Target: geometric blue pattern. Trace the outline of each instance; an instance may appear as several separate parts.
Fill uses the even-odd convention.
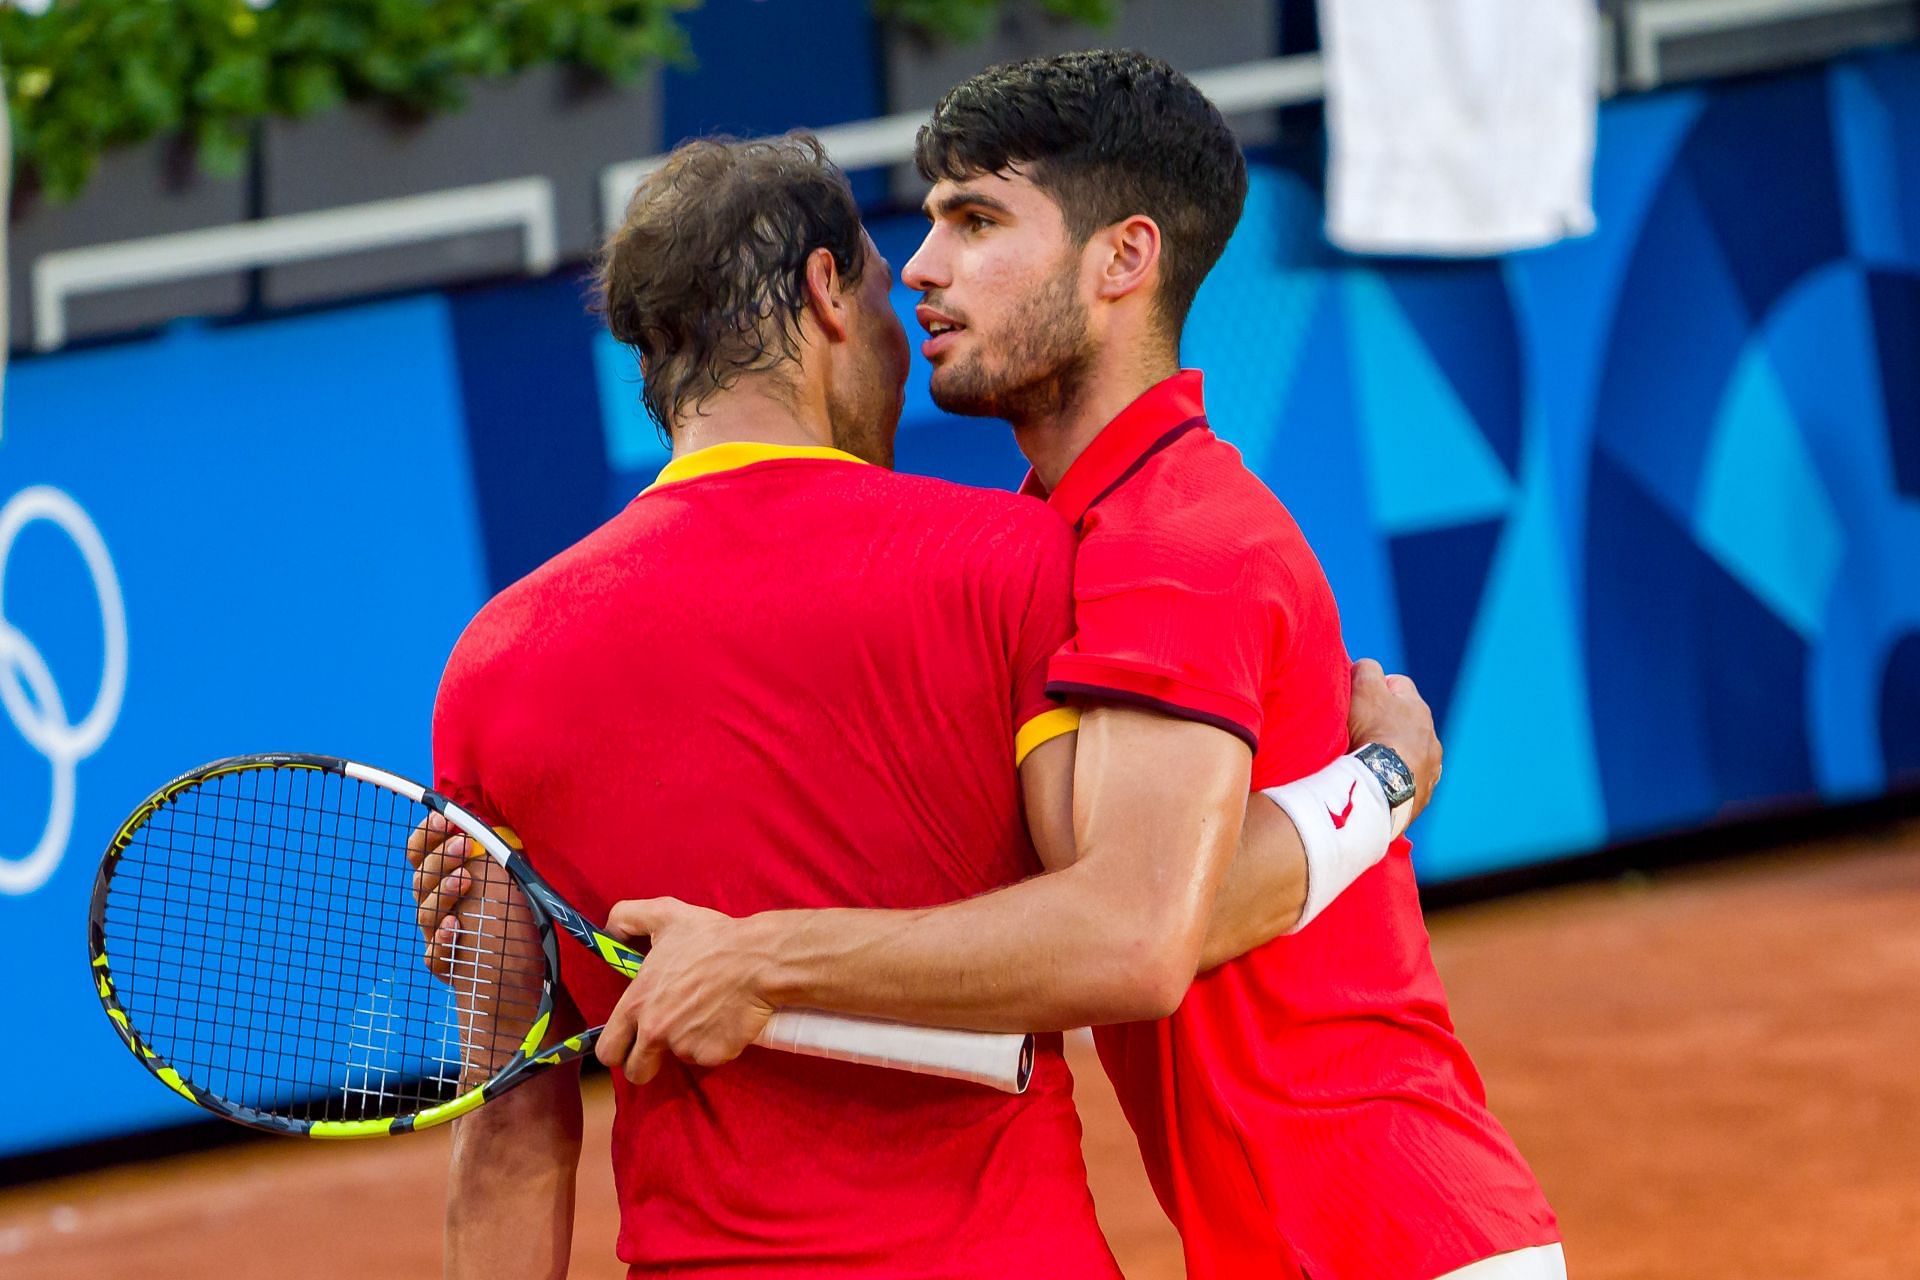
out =
[[[1353,272],[1347,278],[1347,317],[1361,411],[1361,434],[1366,450],[1373,522],[1388,535],[1416,533],[1504,515],[1512,499],[1512,482],[1501,460],[1383,281],[1375,275]]]
[[[1423,878],[1440,879],[1538,861],[1556,851],[1590,849],[1604,842],[1610,830],[1594,747],[1595,735],[1582,651],[1559,538],[1554,496],[1548,484],[1526,484],[1498,548],[1443,723],[1448,752],[1445,784],[1414,833],[1416,866]],[[1515,753],[1547,768],[1548,785],[1515,787]],[[1418,584],[1430,598],[1469,587],[1472,580],[1459,570]],[[1410,662],[1408,668],[1425,687],[1442,673]],[[1544,459],[1537,453],[1528,474],[1545,473]]]
[[[1420,688],[1438,723],[1444,724],[1453,689],[1481,604],[1479,593],[1453,589],[1436,593],[1425,585],[1436,580],[1454,584],[1485,581],[1506,522],[1491,519],[1390,538],[1394,578],[1400,589],[1399,607],[1407,668],[1432,673]]]
[[[1752,592],[1805,637],[1818,635],[1844,547],[1839,519],[1824,488],[1764,345],[1758,345],[1740,362],[1712,437],[1696,520],[1698,540]]]

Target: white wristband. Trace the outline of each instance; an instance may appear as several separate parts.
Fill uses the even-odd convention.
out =
[[[1396,833],[1394,816],[1381,783],[1355,755],[1342,755],[1318,773],[1262,792],[1288,814],[1301,836],[1307,865],[1307,889],[1301,917],[1287,932],[1298,933],[1365,872],[1384,857]]]

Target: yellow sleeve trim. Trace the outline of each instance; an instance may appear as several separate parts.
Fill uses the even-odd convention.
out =
[[[1081,718],[1080,710],[1070,707],[1061,707],[1044,712],[1030,719],[1017,730],[1015,741],[1015,754],[1016,766],[1020,765],[1031,752],[1045,743],[1058,737],[1078,730]]]

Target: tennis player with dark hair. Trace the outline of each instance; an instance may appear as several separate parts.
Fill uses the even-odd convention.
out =
[[[1175,936],[1182,976],[1201,956],[1185,908],[1205,901],[1233,820],[1222,790],[1260,788],[1298,822],[1309,852],[1337,847],[1378,791],[1343,778],[1276,785],[1324,766],[1347,747],[1348,667],[1332,593],[1316,560],[1283,506],[1206,425],[1199,373],[1179,369],[1179,339],[1190,305],[1237,224],[1248,187],[1244,159],[1223,118],[1183,75],[1143,54],[1096,52],[1023,62],[986,71],[949,92],[918,139],[932,228],[902,278],[920,292],[935,403],[956,413],[1006,418],[1033,467],[1024,491],[1045,499],[1078,533],[1075,634],[1048,663],[1047,691],[1084,708],[1071,813],[1054,803],[1029,808],[1042,858],[1073,867],[998,895],[923,912],[787,912],[734,921],[672,901],[623,904],[611,920],[655,947],[600,1048],[646,1070],[661,1048],[717,1061],[745,1042],[770,1006],[791,1005],[988,1029],[1029,1025],[1035,959],[1066,967],[1090,941],[1090,927],[1065,908],[1018,912],[1020,893],[1106,859],[1108,843],[1150,830],[1152,851],[1136,870],[1163,900],[1149,925],[1114,902],[1111,927],[1132,937]],[[1201,975],[1169,1017],[1095,1029],[1097,1042],[1196,1280],[1307,1275],[1345,1280],[1544,1280],[1565,1275],[1554,1216],[1516,1147],[1488,1110],[1482,1083],[1454,1030],[1431,958],[1406,845],[1379,864],[1322,857],[1363,874],[1332,907],[1308,898],[1327,918]],[[1247,823],[1278,810],[1257,798]]]
[[[641,354],[647,408],[670,430],[674,456],[656,483],[610,522],[489,602],[464,633],[443,676],[433,727],[436,787],[525,843],[556,890],[595,917],[620,899],[668,893],[740,916],[775,908],[926,908],[958,898],[989,904],[976,931],[941,943],[960,975],[954,1011],[1016,1004],[1022,1029],[1160,1015],[1177,1004],[1203,943],[1231,955],[1297,921],[1314,873],[1291,822],[1267,804],[1242,838],[1247,751],[1210,749],[1211,727],[1156,714],[1082,735],[1080,786],[1101,815],[1075,867],[1044,876],[1021,813],[1065,814],[1078,716],[1045,693],[1047,663],[1071,635],[1072,531],[1040,502],[888,471],[909,354],[888,296],[891,270],[866,237],[845,179],[808,140],[682,146],[640,189],[605,254],[600,281],[610,329]],[[621,1209],[620,1254],[636,1277],[699,1274],[844,1277],[1117,1276],[1091,1212],[1066,1068],[1054,1036],[1043,1038],[1027,1094],[755,1050],[720,1071],[655,1059],[618,1084],[613,1160]],[[447,1216],[447,1272],[455,1277],[560,1275],[565,1270],[581,1121],[577,1077],[557,1069],[457,1121]],[[1418,695],[1363,665],[1353,674],[1358,729],[1397,748],[1429,782],[1439,753]],[[463,841],[423,830],[419,856],[430,948],[458,923],[432,911],[467,878]],[[621,978],[588,956],[565,954],[566,1026],[603,1021],[627,995]],[[1206,914],[1219,866],[1239,842],[1248,905],[1209,928]],[[1376,857],[1387,845],[1385,792],[1354,807],[1379,816]],[[1007,985],[1001,957],[1025,946],[1029,975]]]

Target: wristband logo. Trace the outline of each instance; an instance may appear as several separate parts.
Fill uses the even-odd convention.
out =
[[[1343,829],[1352,814],[1354,803],[1354,797],[1357,786],[1357,780],[1350,784],[1346,805],[1344,809],[1336,813],[1329,807],[1328,812],[1335,830]]]
[[[4,607],[6,574],[18,536],[31,523],[42,520],[59,528],[79,551],[90,576],[103,630],[104,654],[100,685],[85,716],[73,721],[46,659],[32,641],[0,613],[0,699],[16,732],[51,766],[51,792],[43,832],[31,850],[19,858],[0,851],[0,893],[19,895],[36,891],[56,871],[71,836],[75,807],[78,763],[96,752],[116,725],[126,684],[128,645],[123,598],[114,564],[99,531],[83,509],[67,493],[49,486],[35,486],[16,493],[0,510],[0,608]]]

